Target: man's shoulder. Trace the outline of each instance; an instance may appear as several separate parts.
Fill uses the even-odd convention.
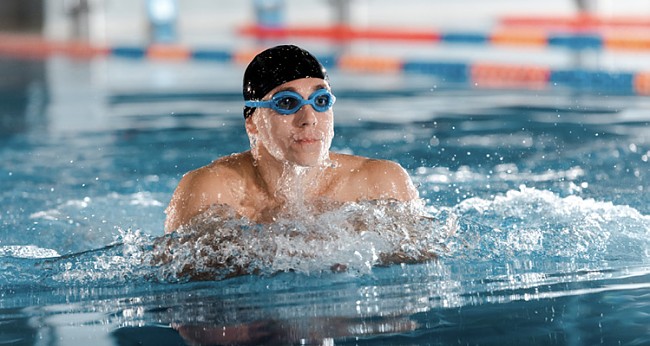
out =
[[[248,150],[247,152],[233,154],[219,158],[203,168],[214,174],[233,174],[238,176],[251,170],[253,166],[253,159],[251,154]]]
[[[337,154],[334,159],[340,164],[340,168],[347,174],[348,188],[352,189],[357,191],[361,199],[386,199],[409,200],[417,197],[417,192],[413,186],[409,176],[402,166],[393,161],[369,158],[360,156]]]
[[[240,192],[245,181],[246,153],[241,153],[221,158],[207,165],[189,172],[184,175],[174,193],[166,211],[168,216],[165,223],[166,232],[170,232],[185,224],[189,223],[192,218],[215,205],[222,205],[235,206],[242,197]]]
[[[344,168],[348,169],[349,172],[363,175],[372,174],[379,172],[384,172],[403,171],[402,167],[396,162],[387,160],[371,158],[360,156],[344,154],[335,154],[335,161],[341,165]]]
[[[207,165],[188,172],[184,176],[182,180],[196,187],[204,188],[209,186],[216,187],[232,184],[238,181],[243,181],[246,173],[251,165],[247,157],[247,153],[239,153],[220,158]]]

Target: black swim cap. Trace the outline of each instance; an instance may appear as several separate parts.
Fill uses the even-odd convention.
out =
[[[243,83],[243,95],[245,100],[259,100],[265,96],[270,91],[280,85],[293,80],[304,78],[320,78],[328,81],[327,71],[316,58],[310,53],[305,50],[294,45],[282,45],[270,48],[258,54],[249,64],[244,74]],[[247,118],[254,113],[255,108],[249,107],[244,107],[244,117]]]

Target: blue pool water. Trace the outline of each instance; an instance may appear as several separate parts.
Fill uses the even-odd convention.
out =
[[[416,182],[424,205],[352,204],[313,219],[285,220],[266,227],[207,217],[204,239],[163,238],[164,209],[181,175],[220,156],[247,149],[248,143],[243,129],[239,85],[242,66],[192,65],[199,71],[218,70],[224,80],[215,87],[167,83],[168,71],[183,70],[188,66],[154,66],[157,86],[120,84],[117,75],[153,69],[147,62],[110,60],[98,63],[60,60],[47,61],[1,61],[8,78],[0,86],[3,107],[0,123],[0,344],[31,345],[333,344],[340,345],[595,345],[649,345],[650,341],[650,101],[641,97],[575,94],[571,90],[539,91],[506,91],[457,88],[423,76],[348,76],[332,70],[333,87],[337,96],[334,150],[399,161]],[[210,251],[210,240],[232,235],[227,251],[262,273],[231,278],[202,262],[196,251]],[[407,235],[406,251],[433,250],[439,257],[426,263],[373,266],[373,256]],[[159,261],[164,242],[177,245],[172,261]],[[180,274],[189,263],[205,275],[195,282]],[[344,262],[350,267],[346,273],[331,273],[330,264]],[[83,71],[95,76],[96,71],[110,82],[99,87],[95,78],[84,79]],[[364,233],[350,227],[350,219],[365,221]],[[83,76],[64,73],[70,67]],[[308,242],[303,235],[318,236]]]

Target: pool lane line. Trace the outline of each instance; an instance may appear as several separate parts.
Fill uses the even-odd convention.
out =
[[[559,69],[521,64],[490,63],[478,61],[472,62],[455,62],[415,59],[403,59],[392,57],[367,56],[348,54],[335,54],[323,55],[315,54],[326,68],[356,73],[405,73],[431,75],[446,82],[462,84],[480,88],[523,88],[537,90],[557,88],[563,88],[588,92],[629,95],[650,95],[650,71],[610,71],[579,68]],[[248,64],[259,51],[254,49],[247,50],[189,49],[179,47],[167,49],[171,51],[180,51],[175,53],[160,54],[160,48],[119,46],[111,48],[110,55],[118,57],[144,59],[148,58],[159,59],[189,59],[220,62],[231,62],[244,65]]]
[[[650,71],[611,71],[577,68],[559,69],[521,64],[492,63],[482,62],[442,61],[345,54],[316,55],[327,69],[333,68],[353,73],[404,73],[430,75],[438,78],[443,82],[455,83],[480,88],[522,88],[536,90],[559,88],[588,92],[629,95],[650,95]],[[32,36],[0,34],[0,55],[6,55],[22,58],[33,58],[42,59],[54,55],[64,55],[80,59],[89,59],[101,56],[107,56],[133,59],[179,61],[205,61],[223,63],[247,64],[260,51],[255,49],[240,50],[204,48],[191,48],[180,45],[161,45],[143,46],[121,45],[110,47],[95,46],[81,42],[55,42]]]
[[[435,44],[491,45],[498,46],[547,47],[578,50],[650,51],[650,28],[642,32],[616,32],[600,33],[593,30],[579,32],[569,31],[546,30],[537,28],[498,28],[490,32],[468,31],[451,31],[413,30],[382,28],[357,28],[346,26],[326,26],[322,27],[292,26],[280,28],[271,28],[252,25],[242,27],[237,31],[241,35],[262,39],[313,38],[337,41],[369,40],[390,41],[412,41]]]
[[[471,63],[456,62],[458,63],[422,61],[406,61],[403,66],[403,71],[410,73],[415,73],[435,76],[447,82],[451,82],[465,84],[471,87],[484,88],[511,89],[523,88],[532,90],[555,89],[563,89],[594,93],[625,95],[650,95],[650,72],[636,72],[593,70],[580,68],[564,69],[553,69],[546,67],[541,67],[522,65],[477,62]]]
[[[326,68],[358,73],[405,73],[431,75],[446,82],[462,84],[480,88],[522,88],[536,90],[562,88],[587,92],[628,95],[650,95],[650,71],[610,71],[579,68],[559,69],[521,64],[490,63],[478,61],[472,62],[455,62],[415,59],[403,59],[392,57],[367,56],[348,54],[337,54],[321,55],[316,55]],[[259,51],[254,49],[248,50],[188,49],[175,47],[183,53],[160,54],[157,47],[152,55],[152,47],[126,47],[113,47],[110,52],[112,56],[144,59],[149,58],[164,59],[189,59],[227,63],[231,62],[243,65],[248,64]]]
[[[38,35],[0,33],[0,55],[13,56],[13,57],[31,59],[41,59],[52,55],[61,54],[75,58],[85,59],[108,54],[109,48],[90,44],[86,42],[78,41],[54,41],[46,40]]]
[[[237,31],[241,35],[250,36],[268,39],[281,39],[289,37],[321,38],[345,41],[352,40],[387,40],[439,42],[441,39],[440,34],[434,31],[422,30],[409,30],[390,28],[377,28],[369,29],[357,28],[345,25],[321,26],[296,26],[274,27],[266,27],[255,25],[241,26]]]
[[[650,20],[646,17],[634,16],[605,17],[599,16],[589,13],[582,12],[574,15],[557,16],[547,16],[515,15],[503,16],[498,21],[500,25],[512,27],[535,27],[547,29],[581,31],[588,31],[608,29],[650,29]]]

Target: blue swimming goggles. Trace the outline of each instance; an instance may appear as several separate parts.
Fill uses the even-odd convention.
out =
[[[336,100],[335,96],[326,89],[319,89],[311,94],[307,100],[303,99],[301,95],[296,92],[287,90],[278,92],[272,96],[271,100],[263,101],[246,101],[244,106],[251,107],[270,108],[282,115],[290,115],[295,113],[305,105],[310,105],[318,112],[324,112],[330,109]]]

